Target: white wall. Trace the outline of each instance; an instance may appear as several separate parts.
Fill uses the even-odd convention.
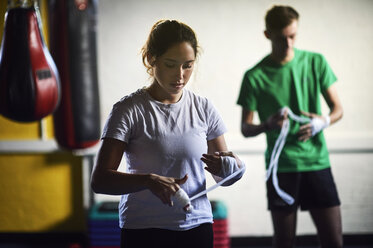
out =
[[[324,54],[339,79],[337,86],[345,110],[344,119],[326,131],[327,140],[332,151],[367,149],[373,151],[372,107],[373,100],[370,96],[373,88],[369,73],[373,67],[373,0],[294,0],[290,1],[248,0],[191,0],[187,1],[165,0],[100,0],[99,4],[98,31],[99,72],[102,118],[103,124],[111,109],[112,104],[122,97],[149,83],[147,75],[141,61],[140,50],[146,39],[152,25],[159,19],[177,19],[188,24],[196,31],[202,51],[193,77],[188,87],[195,92],[211,99],[223,117],[229,129],[226,138],[230,149],[240,154],[248,166],[247,171],[243,179],[233,187],[217,189],[209,194],[210,199],[223,200],[228,206],[231,236],[272,235],[271,222],[266,207],[264,180],[264,161],[262,153],[265,147],[264,136],[244,140],[239,131],[240,115],[241,108],[235,104],[244,71],[255,64],[270,51],[270,45],[263,35],[265,11],[274,4],[287,4],[296,8],[300,14],[300,24],[297,43],[298,48],[320,52]],[[372,153],[332,153],[331,158],[333,169],[342,202],[343,226],[345,233],[373,233],[373,198],[370,192],[373,186]],[[316,233],[308,214],[301,213],[298,222],[298,233],[306,234]],[[113,199],[106,196],[98,195],[96,200]]]

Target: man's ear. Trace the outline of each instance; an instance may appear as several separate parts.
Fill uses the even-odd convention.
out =
[[[264,34],[267,39],[270,39],[270,32],[267,30],[266,31],[265,29]]]

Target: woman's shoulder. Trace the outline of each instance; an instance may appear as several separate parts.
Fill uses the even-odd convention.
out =
[[[121,107],[128,107],[136,105],[143,101],[144,97],[144,91],[145,90],[141,89],[136,90],[136,91],[124,96],[118,101],[114,104],[115,109],[116,108]]]
[[[189,102],[193,103],[190,105],[195,107],[192,108],[194,108],[200,113],[208,116],[217,111],[217,110],[212,100],[205,96],[202,96],[190,91],[188,91],[189,97],[192,100]]]
[[[210,100],[206,97],[195,93],[189,90],[185,89],[184,92],[186,94],[186,98],[188,98],[193,102],[200,104],[198,105],[203,105],[210,104]]]

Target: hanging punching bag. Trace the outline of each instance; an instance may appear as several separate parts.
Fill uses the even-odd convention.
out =
[[[0,52],[0,113],[4,116],[12,120],[23,122],[30,122],[39,120],[53,112],[56,108],[59,102],[60,87],[59,84],[59,76],[54,62],[44,42],[41,30],[41,19],[40,19],[37,6],[35,1],[35,5],[29,4],[29,6],[17,6],[10,4],[6,13],[5,18],[3,37]]]
[[[62,95],[60,104],[54,115],[54,128],[56,139],[59,145],[67,149],[81,149],[90,147],[94,145],[99,141],[101,132],[100,123],[100,108],[98,88],[96,45],[96,25],[97,5],[97,1],[79,0],[48,0],[50,32],[50,46],[51,52],[60,73]]]

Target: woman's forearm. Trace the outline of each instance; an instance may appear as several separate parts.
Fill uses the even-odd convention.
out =
[[[104,170],[100,171],[94,171],[92,175],[91,182],[91,186],[92,190],[96,193],[115,195],[119,195],[131,193],[140,191],[148,188],[148,182],[150,178],[150,174],[130,174],[121,172],[114,170]]]

